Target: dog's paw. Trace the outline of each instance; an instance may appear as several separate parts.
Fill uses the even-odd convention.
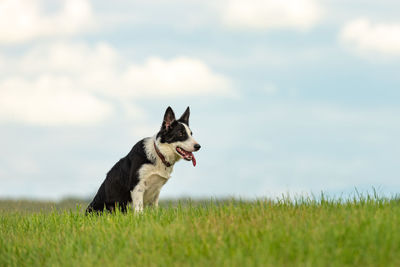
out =
[[[138,206],[134,208],[134,212],[135,214],[139,214],[143,213],[143,207]]]

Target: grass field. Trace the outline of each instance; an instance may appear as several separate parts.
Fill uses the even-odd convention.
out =
[[[84,207],[72,209],[74,201],[59,204],[4,201],[0,203],[0,266],[181,266],[400,266],[400,199],[382,199],[368,196],[344,201],[318,199],[279,200],[271,201],[267,200],[250,202],[234,200],[193,202],[189,201],[164,203],[158,210],[148,209],[142,214],[106,214],[102,216],[85,216],[82,211]]]

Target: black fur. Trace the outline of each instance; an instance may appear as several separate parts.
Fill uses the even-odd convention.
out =
[[[168,108],[164,116],[164,120],[160,130],[158,134],[157,133],[157,138],[161,137],[160,138],[160,143],[171,143],[176,142],[183,141],[187,140],[188,136],[185,127],[180,123],[184,123],[189,126],[189,122],[190,110],[188,106],[186,110],[179,120],[175,120],[175,116],[172,109]]]
[[[160,142],[163,143],[171,143],[176,142],[183,141],[187,140],[188,136],[188,135],[185,128],[182,124],[177,121],[174,121],[171,125],[171,126],[168,130],[164,129],[161,129],[159,133],[157,134],[157,138],[161,137],[160,138]]]
[[[187,108],[178,121],[179,121],[186,124],[188,127],[189,125],[189,119],[190,113],[190,109],[188,106]]]
[[[128,155],[118,161],[107,174],[105,181],[102,184],[93,200],[89,205],[86,212],[99,211],[103,211],[105,207],[109,211],[113,211],[117,205],[122,211],[126,211],[127,204],[132,201],[130,192],[137,184],[139,182],[138,171],[143,164],[153,164],[147,157],[144,148],[144,139],[135,144]]]

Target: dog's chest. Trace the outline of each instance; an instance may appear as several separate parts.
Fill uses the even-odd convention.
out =
[[[144,188],[144,195],[143,197],[144,203],[152,203],[158,195],[162,187],[169,179],[173,169],[173,167],[165,167],[164,165],[158,164],[152,165],[154,164],[145,164],[139,171],[139,177],[140,183]]]
[[[144,204],[153,203],[158,196],[163,185],[168,181],[164,178],[158,175],[152,175],[148,177],[146,177],[143,181],[143,183],[145,188],[143,198]]]
[[[169,179],[173,170],[173,166],[167,167],[162,164],[156,163],[158,164],[152,165],[154,164],[145,164],[140,168],[139,173],[139,180],[141,181],[145,179],[149,179],[147,178],[154,175],[157,175],[167,180]]]

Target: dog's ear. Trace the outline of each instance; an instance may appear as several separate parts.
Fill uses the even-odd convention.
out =
[[[180,118],[179,121],[184,123],[189,126],[189,119],[190,113],[190,109],[188,106],[187,108]]]
[[[169,129],[171,125],[175,120],[175,116],[174,112],[170,106],[166,109],[166,111],[164,115],[164,119],[162,124],[162,128],[166,129],[167,130]]]

